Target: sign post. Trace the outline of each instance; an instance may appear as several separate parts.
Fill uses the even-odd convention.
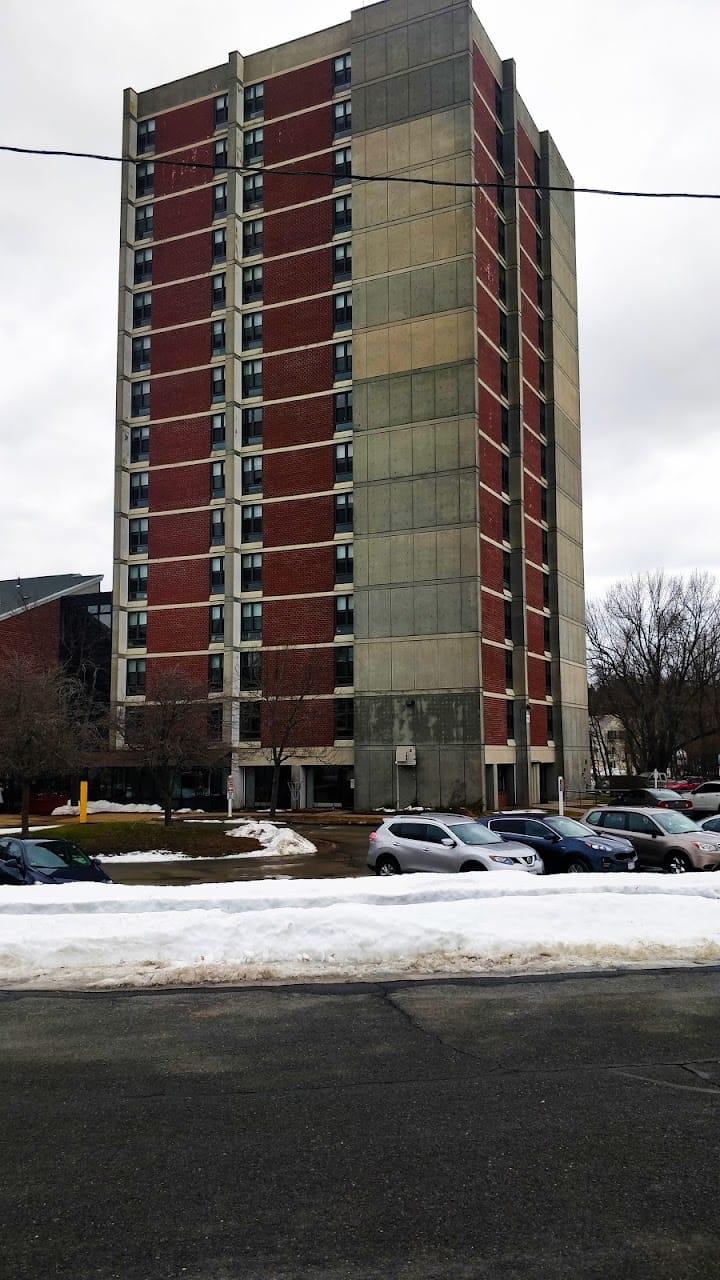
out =
[[[560,816],[564,816],[564,794],[565,790],[564,777],[559,775],[558,780],[558,811]]]
[[[79,821],[83,823],[87,822],[88,790],[88,781],[81,781],[79,791]]]
[[[232,818],[233,810],[234,783],[231,775],[229,775],[227,781],[227,789],[226,789],[228,809],[228,818]]]

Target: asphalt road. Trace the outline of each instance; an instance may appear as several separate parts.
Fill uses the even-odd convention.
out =
[[[7,1280],[65,1277],[81,1280],[461,1280],[685,1279],[718,1275],[718,1143],[720,1123],[720,970],[703,970],[594,977],[401,983],[384,985],[97,994],[0,994],[2,1081],[0,1096],[0,1274]]]

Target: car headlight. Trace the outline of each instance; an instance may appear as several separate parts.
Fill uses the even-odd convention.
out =
[[[700,841],[693,841],[693,846],[702,851],[717,852],[718,850],[718,846],[714,844]]]
[[[515,858],[507,856],[493,855],[488,855],[491,860],[503,864],[512,865],[516,862]]]
[[[587,846],[595,850],[605,852],[612,852],[612,847],[599,842],[587,839],[585,842]]]

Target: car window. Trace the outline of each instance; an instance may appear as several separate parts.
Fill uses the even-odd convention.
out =
[[[523,834],[534,837],[546,839],[551,838],[552,834],[551,830],[541,822],[533,820],[524,820],[523,825]]]
[[[433,824],[425,824],[425,831],[426,832],[425,839],[430,843],[442,844],[443,839],[448,838],[446,832]]]
[[[602,825],[602,811],[598,810],[589,812],[585,819],[586,823],[593,825]]]
[[[651,834],[656,830],[652,821],[648,816],[643,814],[629,813],[627,816],[627,830],[638,833]]]
[[[476,845],[498,842],[498,837],[493,828],[489,829],[482,824],[471,822],[465,822],[454,825],[448,824],[449,830],[457,840],[465,844]]]
[[[667,810],[655,815],[655,820],[662,829],[670,834],[679,834],[688,833],[699,830],[697,824],[684,814],[676,811]]]
[[[394,836],[398,838],[404,838],[406,835],[406,829],[410,824],[402,822],[397,822],[388,824],[388,831]]]
[[[713,782],[711,783],[705,783],[699,786],[695,790],[695,794],[708,793],[717,793],[720,789],[720,783]]]
[[[584,838],[590,833],[586,823],[564,816],[553,816],[547,819],[547,825],[555,834],[577,838]]]
[[[626,830],[626,820],[629,815],[613,811],[606,811],[603,817],[603,827],[619,830]]]
[[[405,839],[424,841],[427,839],[427,824],[418,822],[409,822],[404,824],[404,829],[403,834]]]
[[[501,818],[493,820],[492,829],[505,833],[523,834],[526,830],[526,824],[525,820],[518,818]]]

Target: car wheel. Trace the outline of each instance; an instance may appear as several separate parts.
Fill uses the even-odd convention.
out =
[[[679,851],[675,851],[668,854],[665,860],[665,868],[668,873],[675,874],[685,873],[692,870],[691,863],[685,854]]]
[[[467,862],[460,867],[461,872],[485,871],[487,870],[482,864],[475,862]]]
[[[579,858],[573,858],[568,863],[566,869],[567,873],[581,873],[588,872],[590,869],[583,859]]]
[[[391,855],[381,855],[377,860],[375,866],[375,874],[381,876],[388,876],[401,874],[401,869],[399,864],[395,858]]]

